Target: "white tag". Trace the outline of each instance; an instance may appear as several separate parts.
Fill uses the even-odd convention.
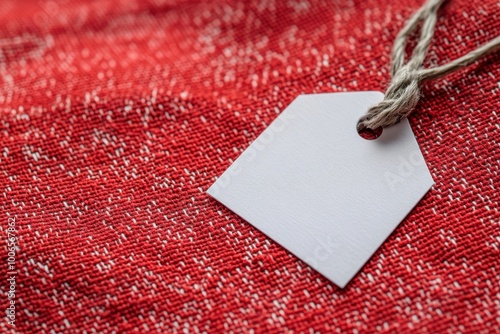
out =
[[[432,186],[433,182],[417,143],[407,120],[403,119],[400,124],[385,129],[377,140],[366,140],[360,137],[356,130],[357,121],[371,106],[382,100],[383,94],[379,92],[354,92],[325,94],[303,95],[296,98],[277,118],[241,155],[208,190],[209,194],[340,287],[344,287]]]

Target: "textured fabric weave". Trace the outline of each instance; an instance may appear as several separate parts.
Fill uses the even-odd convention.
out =
[[[346,288],[341,290],[204,193],[215,180],[299,93],[384,90],[389,80],[389,54],[395,35],[421,1],[356,0],[352,1],[275,0],[207,1],[142,0],[128,1],[99,0],[29,1],[1,0],[0,9],[0,230],[5,241],[9,218],[16,220],[19,248],[17,253],[16,328],[0,319],[0,332],[38,333],[209,332],[336,332],[359,333],[387,332],[492,333],[500,330],[500,167],[499,126],[500,57],[498,53],[440,81],[424,84],[422,100],[409,120],[436,184]],[[448,62],[500,34],[500,8],[497,0],[449,0],[442,10],[426,67]],[[6,246],[2,252],[2,292],[8,290]],[[4,292],[0,303],[5,310],[9,304]]]

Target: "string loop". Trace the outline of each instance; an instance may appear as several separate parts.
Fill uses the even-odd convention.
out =
[[[397,36],[394,43],[391,56],[391,72],[392,78],[382,102],[370,108],[358,123],[358,132],[368,129],[373,130],[391,126],[410,114],[416,106],[420,97],[420,86],[423,81],[437,79],[469,65],[484,56],[500,49],[500,35],[489,42],[465,55],[446,64],[436,67],[426,69],[422,67],[434,34],[438,10],[446,0],[427,0],[422,7],[415,12],[406,23]],[[420,37],[407,63],[405,51],[409,36],[416,30],[421,22]]]

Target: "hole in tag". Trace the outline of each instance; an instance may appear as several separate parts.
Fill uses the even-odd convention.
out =
[[[382,126],[375,129],[372,129],[368,128],[362,124],[362,121],[365,120],[366,116],[362,116],[364,117],[361,117],[357,124],[356,128],[358,133],[363,139],[368,140],[373,140],[378,138],[382,134],[383,130]]]
[[[358,130],[358,134],[363,138],[367,140],[373,140],[379,138],[383,131],[383,129],[384,128],[380,127],[374,130],[367,128],[363,128],[365,129]]]

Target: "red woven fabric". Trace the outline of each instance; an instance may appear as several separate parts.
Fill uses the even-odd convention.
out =
[[[499,136],[500,54],[491,55],[467,69],[439,81],[424,84],[422,100],[410,121],[436,184],[348,286],[341,290],[204,193],[207,188],[299,93],[374,90],[384,90],[389,80],[389,53],[395,36],[411,13],[422,4],[420,0],[282,1],[67,0],[56,2],[3,0],[0,5],[0,222],[2,237],[6,241],[8,224],[15,220],[19,248],[16,253],[16,328],[0,320],[1,332],[39,333],[204,332],[379,332],[490,333],[500,330],[500,227],[500,159]],[[500,8],[497,1],[451,0],[443,7],[426,67],[448,62],[500,34]],[[2,291],[8,291],[7,247],[2,253]],[[2,311],[10,305],[6,295],[2,294]]]

